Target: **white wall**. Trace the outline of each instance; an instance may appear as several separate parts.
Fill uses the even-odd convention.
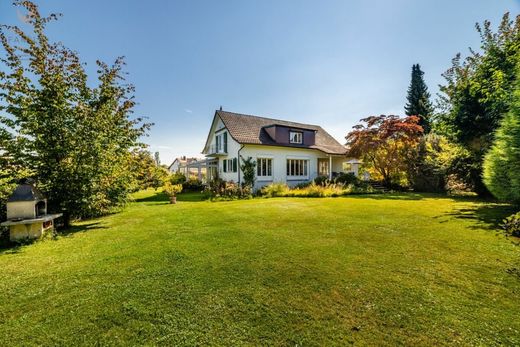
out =
[[[272,168],[273,174],[272,179],[266,180],[261,180],[257,178],[255,185],[255,189],[257,189],[274,182],[284,182],[291,186],[314,179],[318,176],[318,158],[330,160],[325,153],[316,150],[285,147],[254,145],[245,145],[240,154],[245,158],[250,157],[255,159],[260,158],[272,158]],[[308,177],[304,179],[292,180],[287,180],[287,159],[303,159],[308,160],[309,164],[308,169]],[[332,172],[342,172],[342,163],[346,158],[333,158]]]

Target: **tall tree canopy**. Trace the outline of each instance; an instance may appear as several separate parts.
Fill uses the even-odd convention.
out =
[[[520,62],[517,71],[519,73],[516,80],[516,86],[509,112],[505,116],[501,121],[492,146],[490,151],[485,155],[483,176],[484,182],[492,194],[499,199],[520,203]]]
[[[488,151],[495,132],[502,118],[509,110],[513,90],[516,71],[515,67],[520,57],[520,14],[513,22],[507,12],[503,17],[497,31],[493,33],[490,21],[485,21],[482,26],[477,23],[476,27],[481,37],[481,52],[470,50],[470,55],[462,61],[460,53],[452,60],[452,67],[443,74],[447,83],[440,88],[440,113],[438,128],[451,138],[466,147],[471,154],[466,163],[469,182],[479,194],[486,194],[487,190],[482,181],[482,163],[484,154]]]
[[[406,174],[408,167],[408,160],[414,148],[418,143],[423,132],[422,127],[418,124],[420,119],[416,116],[410,116],[403,118],[392,115],[381,115],[368,117],[360,120],[366,124],[361,124],[354,126],[352,131],[346,136],[347,146],[349,149],[349,155],[362,159],[365,165],[369,165],[374,171],[380,175],[385,185],[389,186],[401,178]]]
[[[433,113],[433,108],[430,99],[430,95],[426,84],[424,80],[424,73],[421,69],[419,64],[415,64],[412,66],[411,81],[407,94],[407,102],[405,106],[405,114],[408,116],[419,116],[419,123],[426,134],[431,130],[431,117]]]
[[[11,160],[11,165],[30,170],[39,186],[48,196],[51,211],[64,211],[67,223],[71,218],[91,216],[103,213],[126,200],[134,175],[130,170],[131,158],[130,149],[140,145],[139,138],[145,134],[150,125],[142,122],[141,118],[131,118],[135,103],[133,95],[134,87],[124,82],[124,60],[120,57],[111,65],[98,61],[98,85],[93,88],[89,87],[84,67],[77,53],[58,43],[51,43],[45,33],[46,25],[60,16],[55,14],[45,17],[41,16],[36,5],[29,1],[17,1],[14,5],[26,11],[25,21],[31,28],[32,32],[24,32],[20,27],[1,25],[0,30],[0,47],[4,48],[0,60],[6,68],[0,75],[0,129],[12,139],[1,144],[0,152]]]

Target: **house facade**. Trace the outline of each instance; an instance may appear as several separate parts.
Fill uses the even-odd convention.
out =
[[[222,179],[239,183],[243,182],[243,175],[240,169],[241,161],[250,157],[256,162],[255,174],[256,172],[255,189],[276,182],[282,182],[292,186],[303,182],[307,182],[319,176],[326,176],[331,178],[343,172],[352,172],[357,175],[359,162],[347,157],[347,150],[320,126],[300,123],[217,110],[214,116],[204,149],[202,153],[213,162],[211,176],[217,175]]]

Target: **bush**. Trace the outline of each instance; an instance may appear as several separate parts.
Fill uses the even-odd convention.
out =
[[[190,177],[188,180],[183,183],[182,182],[183,189],[184,191],[193,192],[200,192],[204,190],[204,185],[201,181],[194,177]]]
[[[335,183],[340,183],[346,185],[359,185],[360,181],[357,176],[353,173],[340,173],[334,180]]]
[[[184,184],[187,180],[185,175],[181,173],[177,172],[170,175],[169,180],[172,184]]]
[[[340,183],[331,183],[327,181],[323,184],[318,184],[312,182],[304,187],[294,187],[292,189],[285,184],[281,183],[274,183],[262,188],[261,195],[267,197],[334,197],[351,194],[356,194],[369,193],[373,192],[372,188],[368,185],[364,186],[361,185],[357,186],[352,184],[348,185]]]
[[[225,181],[218,178],[213,180],[207,188],[206,186],[205,193],[213,200],[227,200],[246,199],[252,197],[252,189],[247,185],[242,187],[232,181]]]
[[[272,183],[262,188],[260,194],[263,196],[267,197],[288,196],[286,195],[290,189],[287,185],[288,184],[280,183]]]
[[[174,197],[183,190],[183,186],[180,184],[171,184],[170,182],[166,182],[163,186],[163,191],[170,197]]]
[[[504,222],[503,227],[505,231],[508,235],[511,235],[516,237],[520,237],[520,212],[517,213],[512,215],[505,219]]]
[[[312,181],[317,185],[326,185],[330,183],[330,181],[328,177],[326,176],[318,176]],[[303,186],[302,187],[302,188],[310,185],[310,182]]]

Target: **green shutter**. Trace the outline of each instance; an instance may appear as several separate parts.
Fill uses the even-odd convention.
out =
[[[237,158],[234,158],[233,161],[233,172],[237,172]]]
[[[224,132],[224,153],[227,153],[227,132]]]
[[[223,172],[227,172],[227,160],[224,159],[223,162]]]

